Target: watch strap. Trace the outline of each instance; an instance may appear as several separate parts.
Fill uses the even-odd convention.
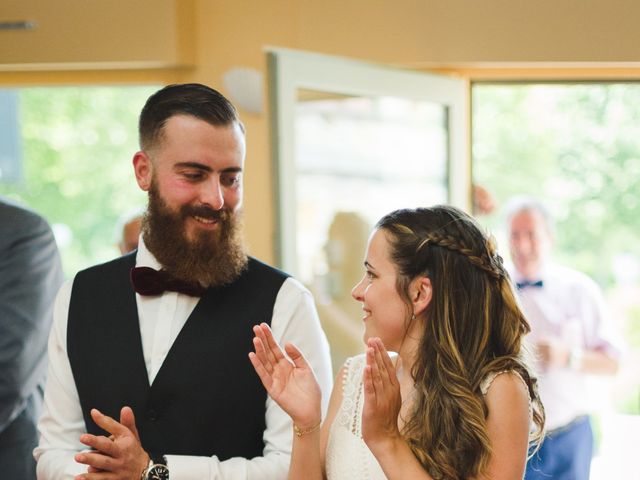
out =
[[[149,452],[150,461],[154,464],[167,465],[167,461],[165,456],[161,453]]]
[[[160,478],[168,480],[169,476],[168,477],[169,472],[168,470],[166,457],[164,455],[155,453],[148,453],[149,457],[149,462],[147,467],[143,471],[141,475],[141,480],[149,480],[149,476],[152,471],[155,471],[156,476],[158,474],[157,469],[162,469],[159,471],[165,471]],[[153,478],[157,478],[155,475]]]

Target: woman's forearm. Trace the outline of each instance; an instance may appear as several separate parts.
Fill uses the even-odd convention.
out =
[[[422,465],[415,456],[407,443],[401,437],[397,437],[376,445],[370,445],[369,447],[382,468],[388,480],[400,480],[404,479],[421,480],[434,480],[424,469]]]
[[[323,480],[323,473],[322,462],[320,452],[320,429],[316,428],[313,432],[304,433],[300,436],[294,431],[291,461],[288,480]]]

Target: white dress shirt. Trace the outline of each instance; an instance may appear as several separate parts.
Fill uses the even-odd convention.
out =
[[[620,354],[620,341],[615,325],[608,317],[604,299],[601,290],[595,282],[583,273],[569,268],[553,264],[547,264],[541,270],[539,278],[544,284],[540,287],[529,286],[518,291],[524,312],[531,326],[532,332],[525,338],[532,346],[538,341],[554,338],[560,340],[571,349],[599,350],[615,358]],[[538,367],[539,393],[545,408],[547,430],[552,430],[566,425],[579,416],[589,413],[592,406],[588,389],[590,376],[569,366],[544,370]],[[511,268],[514,283],[523,281],[521,276]]]
[[[86,466],[75,462],[74,454],[87,448],[79,440],[80,435],[86,432],[83,416],[67,353],[66,337],[68,314],[72,285],[70,280],[61,289],[55,302],[54,321],[49,340],[49,366],[43,413],[39,423],[40,443],[33,453],[38,462],[38,480],[67,480],[86,471]],[[266,480],[285,479],[288,471],[292,440],[292,421],[269,396],[266,405],[263,456],[251,459],[235,458],[221,461],[216,457],[166,455],[172,480]],[[332,376],[328,343],[320,325],[312,294],[297,281],[289,277],[283,284],[276,298],[271,324],[275,339],[280,345],[290,341],[298,346],[312,366],[323,393],[323,411],[325,411],[332,385]],[[173,292],[167,292],[159,296],[136,296],[143,352],[150,383],[152,383],[174,341],[198,302],[199,298]],[[160,265],[140,239],[135,265],[159,269]]]

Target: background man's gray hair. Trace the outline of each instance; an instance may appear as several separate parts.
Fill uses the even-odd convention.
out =
[[[548,207],[542,202],[536,198],[528,195],[519,195],[511,198],[506,204],[504,208],[504,219],[506,225],[510,225],[512,218],[517,214],[524,212],[534,212],[539,214],[542,218],[547,228],[548,231],[552,236],[555,232],[555,222]]]

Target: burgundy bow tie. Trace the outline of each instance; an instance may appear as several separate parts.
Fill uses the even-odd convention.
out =
[[[130,274],[131,281],[135,291],[139,294],[147,296],[154,295],[159,295],[167,291],[173,291],[191,296],[201,297],[207,289],[199,284],[186,282],[175,278],[167,272],[162,270],[159,271],[149,267],[136,267],[131,269]]]

